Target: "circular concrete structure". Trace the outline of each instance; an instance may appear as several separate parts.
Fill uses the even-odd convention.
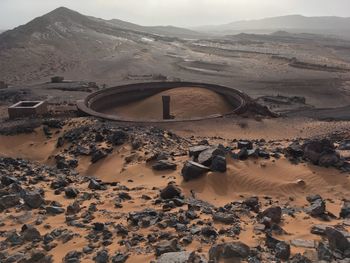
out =
[[[105,119],[117,121],[130,122],[149,122],[153,123],[166,122],[174,122],[195,121],[222,117],[227,115],[240,114],[246,111],[248,97],[243,93],[235,89],[217,85],[201,83],[185,82],[151,82],[147,83],[139,83],[113,87],[97,91],[89,95],[83,100],[77,102],[77,106],[79,111],[85,114]],[[156,94],[169,90],[182,87],[201,88],[209,90],[221,95],[232,107],[229,112],[222,114],[211,114],[207,116],[192,116],[188,118],[179,118],[167,120],[141,119],[131,118],[123,116],[115,112],[112,114],[105,113],[110,109],[129,104],[146,99]]]

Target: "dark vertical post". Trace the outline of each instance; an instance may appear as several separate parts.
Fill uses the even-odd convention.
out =
[[[163,108],[163,119],[166,120],[171,119],[170,110],[170,96],[162,96]]]

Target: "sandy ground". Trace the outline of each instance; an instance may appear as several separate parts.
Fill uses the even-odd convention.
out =
[[[180,170],[165,172],[156,172],[152,170],[151,166],[135,158],[129,163],[125,164],[125,157],[135,154],[130,145],[126,144],[115,148],[113,154],[95,164],[91,163],[88,157],[80,157],[77,170],[81,175],[94,176],[106,182],[119,182],[131,189],[141,189],[130,192],[133,199],[123,205],[122,213],[140,210],[147,207],[153,207],[150,202],[142,199],[142,195],[155,196],[157,192],[153,189],[163,188],[169,182],[174,181],[179,185],[186,196],[191,196],[194,192],[196,197],[217,206],[221,206],[236,200],[251,196],[259,196],[262,200],[267,196],[273,200],[278,200],[279,205],[286,204],[301,207],[308,205],[304,197],[310,194],[319,194],[329,201],[327,207],[328,211],[339,215],[342,199],[348,197],[350,186],[349,176],[333,168],[322,168],[309,164],[304,163],[296,165],[292,164],[286,159],[254,160],[241,161],[237,160],[229,160],[226,173],[209,173],[196,181],[184,182],[180,174]],[[242,129],[236,124],[232,127],[222,126],[217,128],[222,130],[224,138],[213,138],[213,142],[227,144],[235,138],[252,138],[259,139],[268,133],[267,140],[279,140],[283,137],[284,141],[276,142],[276,145],[287,144],[288,140],[305,135],[304,130],[309,129],[308,136],[315,135],[325,129],[336,131],[336,127],[329,123],[312,123],[297,121],[287,124],[293,126],[291,130],[285,129],[286,133],[282,136],[276,128],[277,125],[282,125],[283,121],[278,119],[259,122],[249,121],[249,125]],[[0,136],[0,156],[18,157],[44,164],[53,165],[53,155],[57,154],[56,143],[57,138],[66,130],[71,129],[67,127],[61,131],[56,132],[50,140],[45,137],[41,128],[37,129],[35,133],[15,136]],[[311,240],[316,241],[320,238],[310,233],[310,226],[324,222],[300,212],[293,217],[285,216],[281,225],[288,235],[279,236],[280,239],[288,241],[296,239]],[[109,191],[104,191],[97,204],[99,211],[94,222],[124,222],[118,215],[122,212],[114,207],[111,198],[114,194]],[[54,256],[54,262],[59,262],[68,251],[75,250],[81,250],[86,244],[86,240],[80,236],[86,235],[86,230],[76,230],[76,228],[67,227],[80,235],[67,243],[59,245],[49,252]],[[255,246],[264,241],[253,231],[254,222],[248,217],[241,219],[243,223],[243,229],[238,239],[251,246]],[[5,224],[0,230],[19,229],[23,223],[32,223],[30,216],[20,222],[11,221],[11,217],[18,216],[21,212],[2,215],[2,219]],[[186,137],[195,133],[197,137],[214,135],[221,136],[214,131],[207,132],[196,124],[197,130],[173,128]],[[66,207],[71,201],[60,195],[54,195],[52,189],[45,188],[46,199],[58,201]],[[49,218],[44,222],[50,224],[51,228],[62,226],[66,227],[64,214]],[[151,254],[139,255],[133,253],[127,262],[149,261],[155,257]],[[185,249],[189,250],[201,248],[202,252],[208,251],[209,245],[195,241]],[[189,157],[176,157],[173,161],[180,166]],[[304,248],[292,247],[292,253],[305,252]],[[75,185],[81,192],[85,191],[87,184]],[[38,230],[43,234],[50,231],[39,225]],[[110,251],[119,251],[121,247],[115,245]],[[334,219],[330,224],[334,225],[343,221]],[[342,128],[350,123],[338,123]],[[87,257],[83,262],[92,262],[91,258]],[[297,180],[303,180],[305,185],[298,184]],[[91,201],[85,201],[84,206],[88,206]],[[142,157],[144,153],[141,151],[136,154]],[[150,230],[142,230],[144,234]],[[220,228],[221,224],[213,225]],[[260,124],[265,127],[258,128]],[[205,220],[204,214],[201,218]],[[104,213],[100,211],[109,211]]]

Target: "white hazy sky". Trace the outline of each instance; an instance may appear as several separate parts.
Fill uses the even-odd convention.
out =
[[[65,6],[84,14],[107,19],[116,18],[144,25],[163,25],[192,26],[214,24],[222,24],[245,19],[252,19],[292,14],[300,14],[308,16],[339,16],[350,17],[350,0],[0,0],[0,29],[9,29],[19,25],[24,24],[36,17],[44,14],[60,6]]]

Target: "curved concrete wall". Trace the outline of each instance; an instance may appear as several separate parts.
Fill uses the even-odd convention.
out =
[[[179,87],[197,87],[209,89],[224,96],[233,107],[234,110],[224,115],[239,114],[246,111],[246,102],[248,98],[245,94],[235,89],[217,85],[201,83],[185,82],[150,82],[148,83],[141,83],[118,86],[100,90],[87,96],[85,99],[77,102],[77,107],[82,113],[110,120],[130,122],[140,122],[132,119],[127,119],[117,115],[113,115],[105,114],[100,111],[117,106],[122,105],[145,98],[166,90]],[[196,117],[188,119],[179,119],[156,121],[150,121],[146,120],[141,122],[172,122],[191,121],[222,117],[223,115],[218,114],[209,116],[197,118]]]

